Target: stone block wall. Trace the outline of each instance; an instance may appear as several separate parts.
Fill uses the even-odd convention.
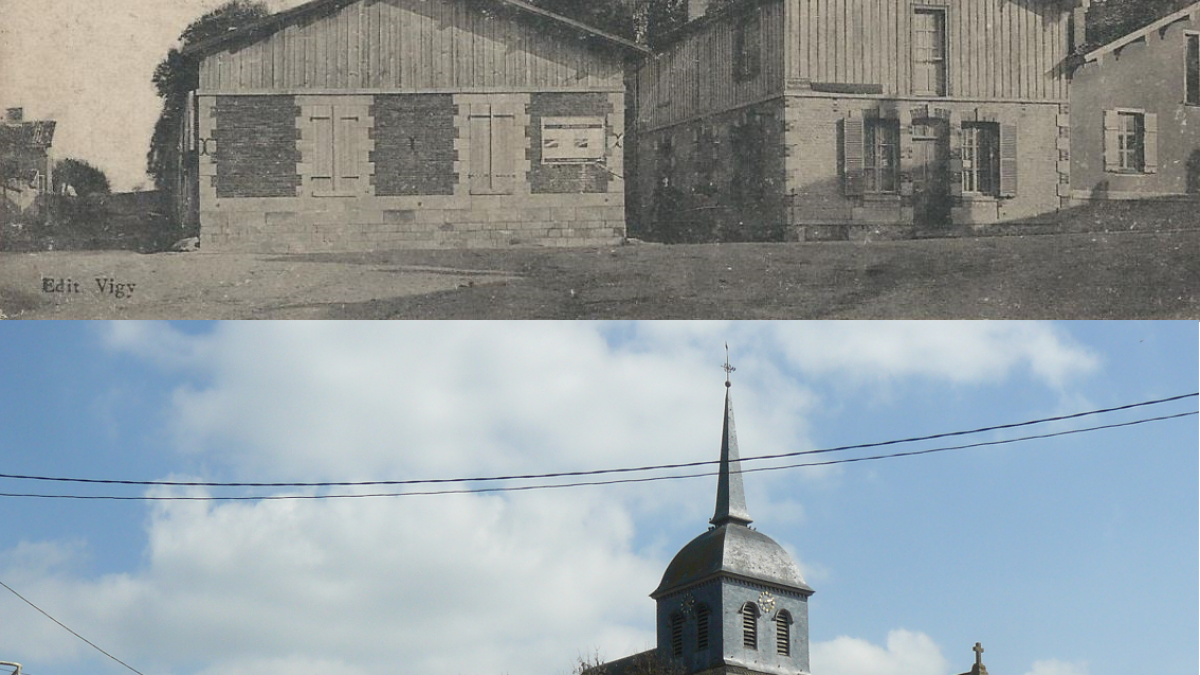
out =
[[[530,118],[528,159],[530,163],[529,181],[531,193],[596,193],[607,192],[611,173],[605,165],[596,163],[580,164],[544,164],[542,154],[542,121],[544,117],[600,117],[606,120],[606,139],[611,141],[614,135],[611,117],[614,113],[614,106],[604,93],[592,93],[544,92],[531,95],[528,113]]]
[[[605,110],[608,132],[607,169],[621,175],[624,157],[616,136],[623,132],[624,94],[620,91],[543,98],[534,107],[531,94],[439,94],[331,96],[307,95],[293,99],[287,120],[292,132],[290,164],[289,192],[278,190],[278,197],[247,193],[234,181],[235,196],[216,190],[213,180],[224,172],[219,153],[200,156],[201,232],[203,249],[267,252],[346,251],[404,248],[609,245],[625,237],[624,181],[608,176],[602,186],[582,172],[579,180],[556,183],[556,191],[535,192],[534,185],[548,186],[532,168],[531,110]],[[331,103],[358,116],[349,133],[356,134],[362,180],[350,194],[320,195],[306,182],[312,149],[303,109]],[[467,171],[470,155],[466,116],[480,104],[512,115],[516,130],[507,151],[512,151],[517,178],[512,194],[472,194]],[[201,139],[210,139],[224,121],[215,97],[201,95],[198,101]],[[288,97],[244,96],[249,102],[237,110],[262,109],[255,99]],[[281,151],[287,144],[278,139],[274,145]],[[572,183],[579,191],[565,191]]]
[[[639,231],[635,235],[669,241],[754,241],[782,239],[786,228],[784,114],[783,99],[777,99],[674,125],[638,132],[637,181]]]
[[[382,196],[415,195],[445,195],[454,193],[454,186],[458,181],[454,166],[457,156],[453,143],[457,135],[454,119],[458,111],[451,94],[414,94],[410,95],[375,95],[372,113],[376,123],[371,132],[376,146],[371,158],[375,166],[375,194]]]
[[[915,99],[909,100],[881,99],[862,96],[788,96],[785,113],[787,154],[786,177],[789,206],[787,218],[797,237],[813,239],[865,236],[909,236],[920,223],[915,223],[911,189],[900,188],[896,194],[847,196],[843,178],[843,150],[842,123],[851,115],[897,117],[902,129],[921,117],[944,119],[952,130],[965,121],[988,121],[1017,127],[1017,193],[1012,197],[966,196],[952,198],[950,224],[979,226],[1006,221],[1038,221],[1053,216],[1061,206],[1060,184],[1065,184],[1067,167],[1060,160],[1060,125],[1059,104]],[[901,177],[903,183],[906,157],[911,160],[911,150],[905,147],[912,139],[900,133]],[[957,150],[951,147],[951,160]]]
[[[217,196],[224,198],[294,196],[301,180],[296,165],[300,158],[296,143],[298,136],[295,122],[299,113],[294,96],[261,96],[253,97],[219,96],[208,120],[216,123],[208,135],[217,170],[213,181]]]

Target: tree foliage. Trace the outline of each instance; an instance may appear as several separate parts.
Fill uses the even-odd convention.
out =
[[[147,169],[159,190],[169,191],[176,185],[180,161],[177,141],[180,137],[188,94],[198,86],[198,64],[195,59],[184,56],[182,50],[206,40],[220,36],[271,14],[267,5],[259,0],[231,0],[225,4],[202,16],[187,27],[180,36],[180,47],[171,49],[155,70],[152,80],[158,94],[163,100],[163,108],[154,130],[147,158]]]
[[[111,190],[109,180],[105,173],[100,169],[82,160],[67,158],[55,163],[53,175],[54,191],[58,193],[64,192],[69,185],[79,197],[110,194]]]
[[[1151,23],[1160,18],[1191,4],[1195,0],[1098,0],[1090,6],[1087,16],[1086,36],[1088,44],[1093,47],[1103,45]]]

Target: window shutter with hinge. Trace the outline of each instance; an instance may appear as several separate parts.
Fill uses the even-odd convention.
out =
[[[1104,146],[1104,166],[1106,171],[1114,172],[1119,170],[1120,166],[1119,147],[1119,139],[1120,121],[1118,112],[1114,110],[1105,110],[1103,114]]]
[[[336,191],[340,193],[354,193],[358,191],[360,183],[360,169],[358,139],[357,135],[359,119],[358,114],[345,112],[338,112],[336,117],[335,141],[333,150],[334,156],[334,166],[336,173],[334,182]]]
[[[492,115],[492,131],[491,168],[492,178],[491,185],[493,194],[513,194],[515,184],[515,116],[509,115]]]
[[[311,187],[314,192],[328,193],[334,191],[334,182],[335,170],[333,153],[334,149],[334,123],[332,105],[317,105],[312,107],[312,112],[310,117],[313,133],[312,147],[313,151],[313,157],[311,179]]]
[[[863,118],[859,116],[851,116],[843,120],[843,166],[844,194],[848,196],[855,196],[862,195],[864,191],[864,141],[865,135]]]
[[[1011,197],[1017,195],[1018,185],[1018,142],[1016,125],[1000,125],[999,152],[999,195],[1003,197]]]
[[[1152,113],[1146,113],[1144,116],[1144,143],[1143,147],[1144,173],[1157,173],[1158,169],[1158,132],[1157,115]]]

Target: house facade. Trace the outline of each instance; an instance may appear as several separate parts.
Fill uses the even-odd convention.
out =
[[[1200,194],[1200,3],[1196,3],[1083,55],[1080,65],[1074,70],[1071,92],[1072,198],[1081,203],[1091,200],[1166,198]]]
[[[50,120],[25,120],[23,108],[8,108],[0,125],[0,209],[20,212],[32,206],[38,195],[51,192],[53,188],[53,169],[52,144],[57,122]]]
[[[1061,0],[747,0],[690,22],[637,72],[637,209],[641,222],[662,223],[674,213],[677,228],[698,227],[725,239],[817,239],[878,234],[909,235],[916,229],[1034,220],[1057,211],[1071,192],[1067,60],[1071,51],[1074,3]]]
[[[191,100],[183,145],[196,157],[192,170],[203,248],[221,250],[290,251],[365,250],[383,247],[570,245],[619,242],[625,235],[623,161],[626,60],[645,50],[632,43],[516,0],[315,0],[184,52],[199,60],[199,85]]]

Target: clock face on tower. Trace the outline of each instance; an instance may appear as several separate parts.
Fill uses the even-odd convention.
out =
[[[759,596],[757,603],[764,616],[769,614],[775,610],[775,598],[769,591],[762,591]]]
[[[681,611],[685,617],[689,618],[694,614],[696,602],[693,595],[690,591],[685,593],[681,601]]]

